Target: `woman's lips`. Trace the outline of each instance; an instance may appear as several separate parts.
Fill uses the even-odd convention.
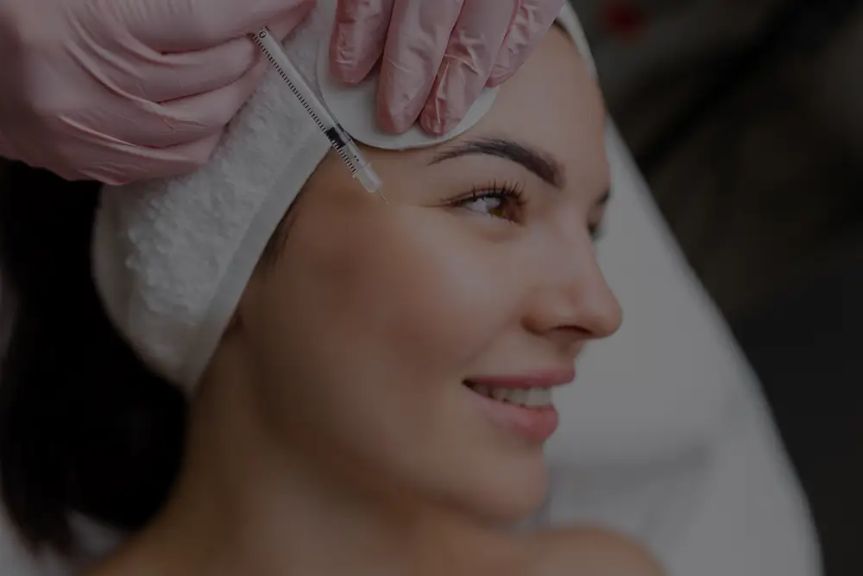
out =
[[[486,386],[492,388],[525,389],[534,388],[550,388],[571,383],[576,378],[575,368],[566,368],[540,371],[518,375],[480,376],[467,378],[466,382],[471,385],[478,386]]]
[[[553,404],[541,406],[524,406],[507,402],[508,393],[504,391],[524,391],[532,389],[548,389],[570,383],[576,378],[574,369],[563,370],[552,370],[520,375],[486,376],[471,378],[465,381],[466,387],[471,389],[471,395],[477,403],[479,410],[494,424],[517,434],[532,443],[542,444],[552,436],[559,423],[559,415]],[[477,390],[493,391],[503,398],[495,399],[477,391]]]

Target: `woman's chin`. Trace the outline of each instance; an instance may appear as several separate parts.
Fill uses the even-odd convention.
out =
[[[549,474],[544,462],[542,466],[530,466],[488,476],[484,484],[475,488],[470,498],[470,507],[475,515],[494,524],[507,525],[521,522],[536,513],[544,503],[549,490]]]

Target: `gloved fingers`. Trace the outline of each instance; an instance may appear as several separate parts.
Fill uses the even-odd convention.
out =
[[[79,134],[90,132],[97,134],[108,134],[119,141],[146,148],[167,148],[203,139],[223,130],[254,91],[267,68],[263,59],[232,84],[212,91],[157,104],[140,99],[124,100],[107,104],[98,111],[98,116],[91,116],[84,121],[67,120],[68,131]]]
[[[427,132],[437,135],[448,132],[458,124],[485,88],[518,6],[518,0],[470,0],[465,4],[451,37],[433,88],[422,113],[421,125]]]
[[[157,130],[127,135],[130,141],[143,146],[159,148],[165,148],[203,139],[220,132],[224,129],[256,89],[267,68],[263,59],[256,64],[235,82],[215,90],[159,104],[155,111],[156,117],[143,124],[144,129],[159,126]]]
[[[336,12],[335,22],[330,47],[331,68],[334,76],[343,82],[355,84],[365,79],[379,60],[383,52],[390,23],[394,0],[339,0]]]
[[[124,90],[155,103],[174,100],[209,92],[232,84],[248,72],[259,60],[259,54],[253,43],[245,38],[237,38],[214,47],[191,52],[174,53],[157,56],[152,64],[141,66],[136,69],[142,78],[132,78],[130,86],[122,86]]]
[[[118,184],[149,177],[178,175],[196,168],[206,161],[230,121],[255,90],[267,68],[261,59],[257,64],[232,84],[209,92],[160,104],[140,100],[109,103],[101,108],[97,117],[90,116],[86,118],[65,117],[62,121],[65,131],[76,143],[73,147],[75,158],[58,162],[55,171],[70,179],[90,178],[111,184]],[[74,172],[64,172],[62,166],[82,166]],[[135,117],[128,116],[131,109]]]
[[[163,104],[163,109],[169,112],[170,116],[182,120],[210,127],[210,131],[223,128],[230,122],[239,110],[255,91],[268,68],[266,62],[262,59],[234,83],[216,90]]]
[[[157,59],[157,64],[151,68],[144,68],[144,74],[148,75],[145,82],[135,83],[147,92],[140,95],[151,102],[165,102],[207,93],[234,84],[252,69],[262,59],[259,51],[251,40],[243,36],[213,47],[192,52],[175,53],[160,55]],[[287,17],[273,23],[269,26],[274,36],[281,39],[285,37],[307,16],[308,12],[296,11]]]
[[[146,2],[124,0],[121,18],[134,36],[152,48],[164,53],[193,51],[215,46],[232,39],[241,37],[271,23],[293,21],[295,25],[303,20],[315,5],[315,0],[150,0]]]
[[[220,141],[222,133],[218,132],[198,140],[167,148],[152,148],[142,147],[119,141],[113,141],[107,145],[103,142],[88,153],[88,158],[99,158],[99,164],[90,164],[78,172],[60,175],[71,180],[87,179],[94,180],[110,185],[117,186],[140,180],[171,177],[187,174],[205,165],[209,160]]]
[[[517,11],[511,27],[492,71],[489,81],[489,86],[497,86],[509,79],[527,59],[532,51],[552,26],[563,8],[566,0],[520,0],[520,5]]]
[[[416,122],[430,93],[448,45],[450,35],[459,17],[464,0],[395,0],[392,16],[382,61],[378,92],[377,116],[381,127],[389,132],[402,133],[408,129]]]

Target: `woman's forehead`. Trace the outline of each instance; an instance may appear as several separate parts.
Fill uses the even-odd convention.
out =
[[[472,128],[453,140],[428,148],[405,152],[379,152],[375,155],[384,160],[428,165],[442,157],[451,156],[454,151],[480,147],[499,149],[503,143],[521,145],[550,158],[552,164],[566,165],[568,156],[575,156],[595,163],[602,152],[605,112],[599,89],[584,60],[579,54],[575,45],[564,32],[555,30],[550,34],[520,71],[503,86],[490,112]]]

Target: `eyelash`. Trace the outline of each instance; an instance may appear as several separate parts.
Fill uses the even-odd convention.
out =
[[[462,208],[472,203],[488,199],[492,199],[499,200],[504,207],[508,203],[514,206],[519,215],[526,204],[525,196],[523,187],[519,183],[507,182],[501,183],[493,182],[489,185],[476,187],[467,195],[455,200],[451,204],[452,206]],[[517,221],[518,217],[513,218],[489,214],[490,216],[513,222]],[[501,210],[507,209],[502,206]]]
[[[492,198],[513,203],[520,214],[526,204],[524,189],[520,184],[511,182],[498,183],[494,181],[489,185],[476,187],[467,195],[455,200],[451,204],[452,207],[462,208],[471,203],[490,198]],[[599,223],[588,227],[591,238],[594,242],[598,242],[604,235],[605,230],[603,224]],[[516,219],[496,216],[491,216],[512,222],[516,222]]]

